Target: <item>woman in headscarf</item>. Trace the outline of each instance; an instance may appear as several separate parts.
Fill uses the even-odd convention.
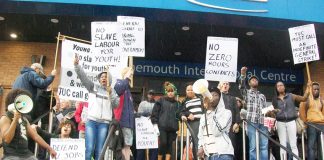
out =
[[[176,138],[176,133],[178,130],[178,121],[176,117],[176,112],[178,109],[178,103],[176,99],[177,91],[177,89],[174,84],[170,83],[168,81],[164,83],[164,92],[165,96],[161,97],[155,104],[153,108],[151,119],[151,120],[154,126],[158,125],[159,131],[159,141],[160,139],[159,147],[158,160],[162,160],[162,159],[164,155],[166,160],[171,160],[172,143]]]

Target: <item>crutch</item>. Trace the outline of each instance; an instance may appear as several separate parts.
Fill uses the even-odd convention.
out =
[[[189,149],[190,143],[189,140],[190,142],[189,137],[190,135],[188,127],[188,123],[186,123],[187,128],[186,133],[186,160],[189,160]]]
[[[183,142],[184,136],[183,138],[184,134],[183,136],[184,124],[184,123],[182,120],[181,124],[180,135],[181,135],[180,146],[180,160],[184,159],[183,158]]]
[[[303,156],[303,160],[305,160],[305,138],[304,140],[305,136],[305,132],[306,131],[302,130],[302,148]]]
[[[243,160],[246,160],[246,127],[245,129],[246,125],[244,120],[243,119],[242,126],[242,130],[243,128],[242,132],[243,138],[242,136],[243,140]]]

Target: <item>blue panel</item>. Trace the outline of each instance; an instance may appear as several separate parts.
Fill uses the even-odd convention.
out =
[[[154,61],[134,60],[135,68],[135,75],[146,76],[174,77],[181,78],[188,78],[199,79],[204,77],[204,64],[190,63],[168,62]],[[248,77],[255,75],[259,77],[260,82],[265,83],[275,83],[280,80],[287,84],[303,84],[304,80],[303,72],[300,70],[293,70],[281,69],[267,68],[249,67],[247,74]],[[238,77],[240,72],[238,70]]]
[[[252,2],[248,0],[91,0],[93,1],[85,0],[20,0],[16,0],[19,1],[48,2],[57,3],[91,4],[98,5],[121,6],[135,7],[154,8],[176,10],[205,12],[218,13],[241,15],[245,15],[263,17],[286,19],[307,21],[320,22],[324,22],[324,16],[321,16],[324,9],[324,0],[314,0],[310,1],[304,0],[267,0],[269,1],[264,3],[260,2]],[[262,13],[242,12],[232,11],[221,9],[220,7],[233,9],[250,10],[266,10],[267,12]],[[196,4],[188,1],[194,1],[200,3],[215,6],[219,8],[217,9],[208,7]]]

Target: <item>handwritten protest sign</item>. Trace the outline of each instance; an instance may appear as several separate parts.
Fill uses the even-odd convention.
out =
[[[120,78],[121,76],[121,70],[126,67],[127,67],[127,64],[128,56],[126,56],[122,55],[121,45],[122,41],[121,34],[121,27],[120,23],[116,22],[92,22],[91,25],[92,48],[95,56],[95,58],[94,62],[98,65],[109,66],[109,70],[113,77],[116,78]]]
[[[145,117],[141,116],[143,117],[137,118],[135,119],[136,137],[136,149],[145,149],[154,148],[158,148],[158,138],[157,133],[154,132],[153,124],[152,124],[150,119],[148,118],[150,117]]]
[[[51,138],[51,147],[57,152],[57,156],[55,160],[85,160],[85,140],[83,139],[67,139]],[[50,159],[53,160],[53,158]]]
[[[213,37],[208,37],[207,40],[206,58],[205,65],[205,78],[206,80],[217,81],[223,81],[234,82],[236,81],[237,67],[238,41],[238,38]]]
[[[61,71],[60,84],[58,88],[58,94],[60,98],[65,99],[80,101],[88,101],[89,94],[85,87],[82,85],[80,80],[75,71],[73,61],[75,57],[75,54],[77,54],[79,59],[79,65],[83,68],[89,79],[93,82],[98,83],[96,76],[100,71],[94,71],[96,67],[93,62],[94,58],[91,49],[91,45],[77,42],[69,40],[62,40],[61,61]]]
[[[138,57],[145,57],[145,19],[141,17],[117,16],[117,21],[120,22],[121,26],[122,40],[121,47],[122,45],[122,54],[124,55]]]
[[[289,32],[293,57],[294,63],[295,64],[303,63],[313,61],[319,60],[320,59],[319,54],[318,47],[316,39],[316,36],[314,24],[308,24],[310,25],[306,25],[290,28],[289,27]]]

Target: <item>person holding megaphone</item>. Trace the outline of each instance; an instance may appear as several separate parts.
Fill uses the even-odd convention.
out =
[[[204,96],[204,104],[207,108],[206,112],[200,120],[199,130],[198,135],[198,154],[197,152],[198,157],[202,159],[215,160],[233,160],[234,153],[234,149],[228,134],[230,132],[232,121],[232,115],[231,111],[225,108],[223,97],[219,89],[217,88],[212,88],[206,91],[209,93],[203,95],[211,95],[211,97],[207,96]]]
[[[54,149],[49,146],[37,133],[31,126],[28,121],[23,115],[31,111],[33,107],[33,103],[29,92],[21,89],[15,89],[11,91],[7,95],[5,102],[7,111],[5,115],[1,117],[0,122],[1,136],[3,140],[4,157],[2,158],[5,160],[12,160],[10,159],[19,160],[38,160],[28,148],[28,137],[32,138],[33,140],[48,151],[53,158],[55,158],[57,154]]]

